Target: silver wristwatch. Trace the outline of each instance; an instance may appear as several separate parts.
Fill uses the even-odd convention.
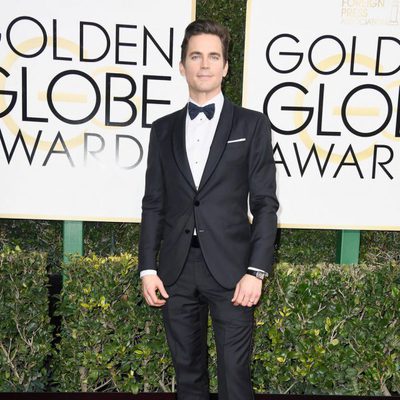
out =
[[[246,273],[256,277],[257,278],[263,281],[267,276],[268,278],[268,274],[267,272],[259,271],[248,269]]]

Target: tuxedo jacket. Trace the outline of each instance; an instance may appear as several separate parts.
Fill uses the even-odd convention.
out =
[[[200,184],[197,190],[193,180],[186,152],[185,133],[187,106],[154,122],[151,129],[147,165],[145,191],[142,203],[142,217],[139,247],[139,271],[155,268],[164,285],[169,286],[177,280],[184,265],[190,246],[195,227],[204,258],[211,273],[218,283],[228,289],[234,288],[249,266],[271,272],[276,232],[278,202],[276,196],[275,166],[272,154],[270,126],[264,114],[237,106],[225,98],[220,117]],[[251,224],[248,217],[248,204],[253,217]]]

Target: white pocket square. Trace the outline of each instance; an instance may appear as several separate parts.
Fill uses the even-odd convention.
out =
[[[231,143],[240,142],[246,141],[246,138],[238,138],[240,139],[231,140],[227,141],[227,144]]]

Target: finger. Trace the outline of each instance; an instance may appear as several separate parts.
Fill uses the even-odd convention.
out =
[[[147,295],[149,299],[149,303],[150,305],[158,307],[164,304],[165,304],[165,300],[159,299],[157,296],[155,288],[151,290],[149,290],[147,291]]]
[[[169,296],[162,282],[161,281],[158,287],[159,290],[161,295],[162,295],[162,297],[166,298],[170,297]]]
[[[147,304],[150,305],[149,301],[151,301],[151,299],[149,297],[147,289],[143,286],[142,287],[142,295]]]
[[[256,291],[255,291],[249,295],[249,300],[253,302],[253,303],[257,303],[260,298],[260,294]]]
[[[166,302],[166,300],[162,299],[160,299],[157,295],[156,293],[152,298],[154,304],[153,305],[157,307],[159,307],[165,304]]]
[[[149,295],[145,293],[143,293],[143,297],[146,302],[148,305],[152,305],[152,303],[151,299]]]
[[[236,302],[237,296],[239,292],[239,285],[236,285],[235,291],[233,297],[231,301],[234,302]]]
[[[148,290],[144,290],[143,292],[143,296],[145,300],[148,305],[152,306],[154,305],[149,291]]]
[[[246,305],[249,307],[251,307],[257,305],[258,301],[258,298],[257,297],[253,298],[251,297],[249,300],[248,304]]]
[[[156,304],[154,304],[154,307],[159,307],[163,306],[166,302],[165,300],[158,300]]]
[[[243,306],[247,306],[249,302],[249,298],[248,296],[244,296],[241,302],[242,307]]]
[[[254,303],[251,301],[249,301],[246,305],[246,307],[250,307],[249,308],[254,306]]]
[[[245,294],[241,292],[240,292],[237,297],[237,299],[235,303],[235,305],[243,305],[243,301],[245,298]],[[246,303],[247,305],[247,301],[248,301],[247,299]]]

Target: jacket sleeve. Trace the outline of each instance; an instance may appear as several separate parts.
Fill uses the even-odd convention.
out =
[[[279,205],[276,195],[276,170],[272,152],[271,133],[270,124],[266,116],[258,113],[259,117],[250,145],[249,154],[248,182],[249,180],[249,204],[253,219],[251,231],[251,246],[249,262],[249,266],[261,268],[267,272],[271,272],[274,258],[274,245],[276,236],[277,224],[277,212]]]
[[[142,202],[142,214],[139,245],[139,272],[146,269],[157,269],[157,257],[163,232],[164,218],[164,183],[161,159],[160,154],[160,144],[157,137],[157,130],[156,123],[153,123],[150,136],[145,183],[145,193]]]

